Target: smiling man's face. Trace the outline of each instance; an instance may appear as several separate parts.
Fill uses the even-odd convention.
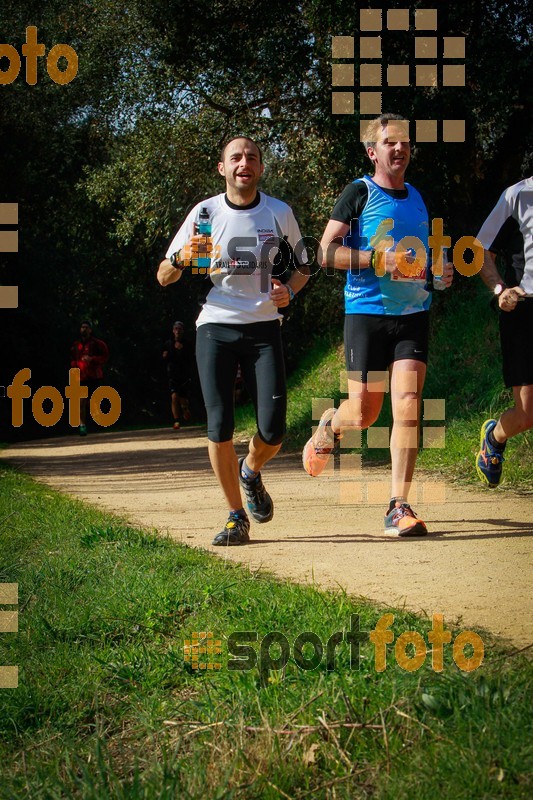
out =
[[[381,127],[377,142],[368,148],[368,154],[375,166],[375,176],[376,182],[394,188],[403,186],[404,175],[410,160],[411,150],[409,141],[401,141],[406,138],[405,128],[394,121],[389,121],[386,125]]]
[[[228,196],[231,201],[236,196],[252,199],[255,197],[257,185],[263,173],[264,169],[258,148],[254,143],[244,138],[237,138],[228,143],[225,149],[223,161],[219,162],[218,167],[219,173],[225,177]]]

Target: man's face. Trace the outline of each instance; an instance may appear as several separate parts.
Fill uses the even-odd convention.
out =
[[[392,177],[403,178],[405,172],[410,161],[411,150],[409,141],[401,141],[406,138],[406,127],[398,121],[389,121],[386,125],[381,127],[378,139],[375,145],[368,148],[368,153],[375,166],[376,172],[381,171]]]
[[[218,164],[219,173],[225,177],[227,186],[241,192],[252,192],[256,187],[264,171],[264,166],[261,162],[258,148],[248,140],[241,137],[230,142],[226,147],[223,161]]]
[[[80,326],[80,335],[83,340],[85,340],[89,338],[91,334],[92,330],[88,324],[84,323]]]
[[[174,337],[178,340],[182,338],[184,330],[182,325],[174,325],[173,328]]]

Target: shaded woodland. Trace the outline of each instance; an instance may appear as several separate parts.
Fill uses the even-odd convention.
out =
[[[78,76],[65,87],[52,82],[40,58],[36,86],[25,83],[24,66],[14,83],[0,86],[0,202],[19,203],[19,254],[0,254],[0,284],[19,286],[19,308],[1,310],[1,384],[7,385],[23,366],[32,369],[31,386],[52,385],[62,389],[68,381],[69,349],[83,317],[92,318],[96,334],[105,339],[112,353],[105,379],[122,394],[124,424],[160,422],[167,397],[161,350],[174,319],[183,319],[192,337],[203,279],[189,275],[178,285],[163,290],[155,281],[155,271],[169,240],[193,203],[224,188],[216,169],[220,146],[231,136],[243,132],[262,142],[267,167],[261,188],[292,204],[304,235],[319,239],[336,196],[348,182],[369,169],[359,138],[359,116],[331,114],[331,36],[359,34],[359,8],[409,8],[411,21],[420,3],[367,3],[261,0],[246,6],[235,0],[91,0],[4,1],[0,13],[0,39],[21,51],[27,25],[35,25],[47,50],[58,42],[71,45],[79,56]],[[531,9],[522,0],[453,2],[438,4],[438,41],[445,35],[466,37],[466,85],[462,87],[383,87],[383,108],[413,119],[466,119],[466,142],[418,144],[407,177],[430,198],[432,215],[441,216],[452,239],[474,234],[503,189],[533,171]],[[291,312],[285,333],[289,371],[317,337],[336,336],[342,323],[342,279],[317,272]],[[408,31],[383,31],[383,62],[414,66],[414,26]],[[38,434],[27,409],[23,428],[11,429],[9,401],[0,397],[1,440]],[[479,279],[459,278],[454,291],[470,293]],[[355,71],[357,85],[359,54],[356,46]]]

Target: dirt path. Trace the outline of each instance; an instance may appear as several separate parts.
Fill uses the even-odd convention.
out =
[[[428,614],[443,613],[446,621],[459,623],[462,628],[477,624],[521,647],[533,642],[532,609],[533,499],[501,491],[447,489],[447,503],[425,503],[420,485],[416,508],[432,534],[424,539],[395,539],[382,534],[383,503],[376,496],[389,479],[388,471],[371,467],[364,470],[363,503],[355,504],[352,495],[355,479],[340,479],[334,474],[314,480],[305,475],[298,456],[281,454],[262,474],[276,506],[273,522],[263,526],[252,523],[252,543],[245,547],[223,549],[210,547],[210,542],[225,520],[224,507],[207,458],[205,434],[199,429],[189,428],[176,434],[169,430],[99,433],[82,440],[77,436],[25,443],[2,452],[1,458],[47,484],[144,525],[158,528],[184,544],[203,548],[256,569],[263,568],[284,577],[328,587],[342,587],[352,594]],[[428,482],[423,487],[426,498],[440,487]]]

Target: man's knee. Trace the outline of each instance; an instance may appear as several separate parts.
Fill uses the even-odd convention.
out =
[[[276,446],[281,444],[284,436],[285,430],[277,431],[260,429],[262,430],[258,430],[258,435],[261,441],[270,446]]]
[[[533,387],[528,386],[526,387],[522,387],[518,393],[514,389],[515,395],[515,404],[514,409],[515,419],[519,426],[521,431],[524,432],[533,428]]]
[[[527,406],[520,409],[520,425],[523,431],[527,431],[533,428],[533,403],[531,406]]]
[[[347,428],[366,429],[373,425],[377,420],[381,411],[383,399],[382,395],[371,396],[368,392],[363,395],[352,397],[341,406],[340,411],[340,424],[341,428]]]
[[[232,415],[223,412],[222,408],[207,408],[207,426],[208,430],[207,432],[209,441],[216,443],[222,443],[233,440],[234,424]]]
[[[361,428],[366,429],[372,426],[377,420],[380,414],[381,410],[381,404],[378,409],[375,405],[371,405],[365,408],[364,405],[362,411],[361,424]]]
[[[419,419],[420,399],[417,393],[413,392],[404,393],[397,397],[393,398],[393,411],[394,421],[402,423],[408,426],[417,424]]]

